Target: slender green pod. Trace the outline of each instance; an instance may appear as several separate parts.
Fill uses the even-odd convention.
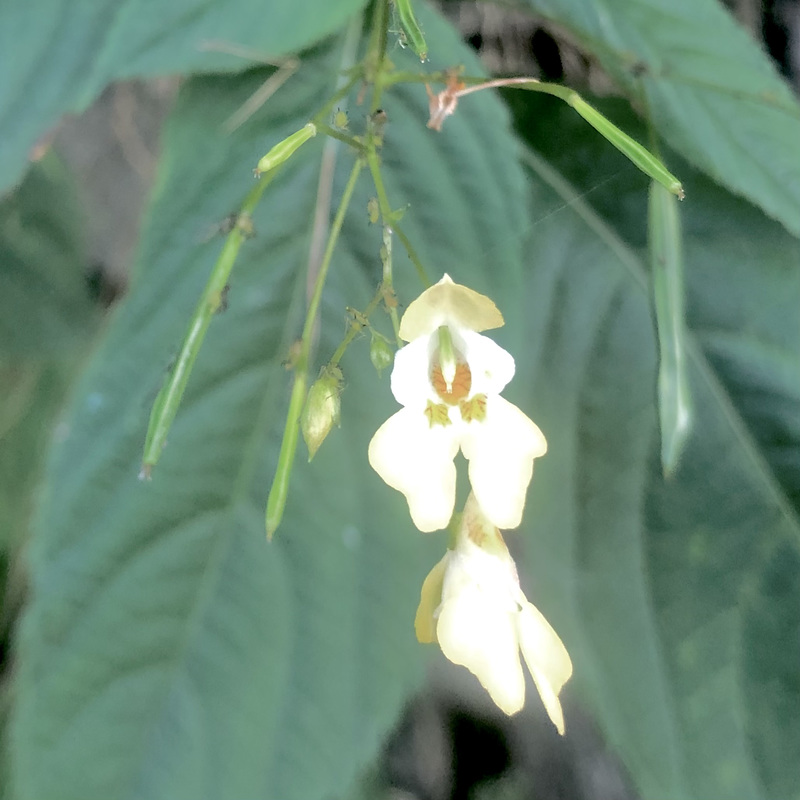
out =
[[[214,266],[205,288],[192,316],[178,354],[157,396],[151,411],[146,437],[140,477],[148,480],[166,444],[167,436],[175,418],[196,359],[213,316],[222,306],[231,272],[242,243],[253,235],[252,213],[265,189],[272,179],[271,175],[260,180],[247,196]]]
[[[271,540],[283,517],[287,500],[291,475],[296,453],[300,428],[298,423],[306,400],[307,372],[305,368],[296,370],[294,378],[285,428],[275,473],[268,497],[265,518],[267,539]]]
[[[654,296],[659,346],[658,400],[661,436],[661,457],[664,476],[668,477],[674,473],[692,427],[693,416],[686,358],[682,239],[677,199],[654,181],[650,186],[648,215],[649,221],[649,251],[653,278]]]
[[[428,52],[427,45],[423,34],[414,14],[411,2],[411,0],[394,0],[395,8],[407,41],[411,48],[422,62],[426,61]]]
[[[317,126],[310,121],[300,129],[272,147],[268,153],[260,159],[255,170],[257,176],[270,171],[290,158],[300,147],[317,133]]]
[[[621,130],[597,110],[586,102],[576,93],[572,92],[567,103],[614,146],[630,159],[637,167],[668,190],[672,194],[683,200],[684,194],[681,182],[667,170],[662,162],[645,148]]]
[[[685,198],[681,182],[665,167],[661,160],[621,130],[596,109],[588,103],[575,91],[567,87],[557,84],[542,82],[534,78],[516,77],[484,81],[461,89],[454,94],[458,98],[473,92],[492,87],[512,87],[549,94],[562,100],[572,107],[575,111],[648,176],[663,186],[671,193],[681,199]]]

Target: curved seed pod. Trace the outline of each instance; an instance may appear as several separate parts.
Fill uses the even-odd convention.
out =
[[[649,207],[649,245],[659,346],[658,401],[661,436],[661,458],[664,475],[668,477],[675,471],[692,427],[693,416],[686,361],[682,242],[677,200],[658,184],[652,183],[650,188]]]
[[[573,92],[567,100],[568,104],[612,144],[632,161],[643,172],[666,188],[671,194],[676,195],[679,199],[683,199],[684,193],[681,182],[667,170],[663,163],[645,148],[621,130],[603,115],[584,100],[580,96]]]
[[[395,0],[395,7],[402,27],[408,43],[423,63],[427,58],[427,45],[423,34],[413,12],[411,0]]]

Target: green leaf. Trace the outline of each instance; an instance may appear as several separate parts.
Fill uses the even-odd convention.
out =
[[[800,685],[791,643],[800,628],[800,502],[800,416],[800,243],[753,208],[678,164],[691,204],[683,206],[688,322],[687,348],[696,422],[675,476],[669,481],[661,477],[656,403],[657,349],[652,311],[652,291],[645,253],[647,182],[625,161],[547,101],[529,104],[527,112],[542,123],[529,140],[550,159],[530,157],[536,184],[549,184],[550,193],[538,188],[530,251],[528,341],[533,342],[532,405],[550,446],[537,471],[528,505],[541,515],[527,521],[533,532],[527,569],[533,596],[561,634],[576,664],[574,684],[590,701],[611,745],[618,751],[643,797],[787,800],[799,797],[800,771],[792,749],[800,738]],[[552,164],[579,179],[580,192],[573,190]]]
[[[0,201],[0,652],[9,653],[11,636],[28,589],[22,555],[29,540],[35,496],[44,467],[45,456],[57,417],[98,319],[87,289],[83,243],[83,220],[72,177],[52,152],[32,167],[19,189]],[[13,695],[11,675],[12,660],[0,661],[0,797],[11,798],[8,782],[7,720]]]
[[[33,8],[9,2],[0,6],[0,52],[4,57],[0,89],[0,191],[17,180],[25,167],[30,146],[53,126],[63,113],[84,110],[111,80],[169,74],[243,69],[260,54],[273,59],[301,50],[337,30],[363,5],[363,0],[305,0],[256,2],[252,0],[230,0],[210,3],[199,0],[177,0],[156,8],[144,0],[107,0],[76,4],[67,0],[45,0]],[[206,47],[220,41],[252,52],[245,58],[226,55]]]
[[[0,200],[0,355],[17,357],[47,356],[74,348],[92,328],[95,320],[85,272],[87,266],[84,245],[84,217],[73,177],[54,153],[50,153],[41,161],[32,166],[23,183],[12,193]]]
[[[267,146],[299,128],[332,91],[342,58],[338,44],[308,57],[299,74],[251,121],[231,136],[220,129],[223,121],[265,76],[196,79],[186,84],[165,136],[158,189],[148,216],[134,285],[83,382],[50,468],[31,564],[34,595],[20,631],[18,696],[13,741],[18,800],[85,800],[89,798],[169,798],[173,800],[311,800],[342,792],[372,756],[416,681],[429,651],[414,639],[413,619],[422,579],[446,547],[445,536],[422,536],[412,527],[403,497],[386,486],[367,466],[366,445],[379,424],[396,410],[386,378],[378,380],[370,363],[367,337],[354,343],[343,361],[342,429],[333,431],[310,465],[296,462],[285,518],[271,546],[264,541],[263,510],[282,432],[290,377],[282,365],[302,322],[307,260],[324,142],[318,136],[296,154],[270,187],[253,218],[257,236],[245,243],[229,284],[228,309],[213,319],[157,471],[148,484],[136,480],[150,406],[222,242],[201,243],[202,232],[237,206],[252,181],[251,170]],[[518,284],[528,192],[504,109],[492,95],[473,98],[443,135],[428,130],[424,86],[387,91],[381,103],[389,116],[382,158],[388,193],[395,207],[409,204],[402,224],[432,276],[445,272],[500,297]],[[367,204],[373,193],[365,174],[347,216],[324,298],[317,363],[328,360],[344,332],[345,306],[364,308],[380,282],[381,231],[368,223]],[[443,58],[477,64],[453,34],[430,15],[423,20],[427,37]],[[396,243],[394,259],[397,294],[406,305],[421,289],[411,264]],[[340,145],[333,198],[340,193],[353,159]],[[357,132],[365,123],[363,109],[352,105],[351,126]]]
[[[628,93],[648,109],[657,128],[672,147],[720,183],[757,204],[794,234],[800,234],[800,106],[790,89],[778,75],[768,57],[716,0],[648,0],[634,4],[609,0],[525,0],[532,10],[570,28]]]
[[[0,639],[7,640],[23,594],[23,571],[15,561],[29,534],[34,490],[43,468],[44,454],[54,420],[91,331],[96,327],[97,315],[89,297],[83,241],[83,216],[72,176],[53,152],[32,167],[17,191],[0,200],[0,609]]]

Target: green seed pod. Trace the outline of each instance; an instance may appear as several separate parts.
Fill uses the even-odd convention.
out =
[[[427,45],[423,34],[413,12],[411,0],[395,0],[395,7],[407,42],[423,63],[427,58]]]
[[[334,424],[338,427],[340,423],[340,397],[342,389],[343,378],[341,370],[337,367],[328,366],[323,369],[319,377],[310,388],[303,411],[301,419],[301,428],[309,453],[309,461],[311,461],[318,449],[329,433]]]
[[[681,183],[675,176],[670,173],[662,162],[645,148],[626,134],[575,93],[571,91],[567,100],[574,110],[598,131],[614,146],[630,159],[639,169],[662,185],[672,194],[676,195],[681,200],[684,196],[684,191]]]
[[[394,354],[391,348],[384,338],[373,333],[371,338],[370,349],[370,360],[380,376],[384,369],[390,366],[393,362],[394,358]]]
[[[685,341],[686,335],[682,241],[682,235],[677,199],[656,183],[651,183],[649,200],[649,245],[659,347],[658,402],[661,436],[661,453],[663,473],[668,478],[675,472],[686,444],[690,436],[694,420],[688,370],[688,358]]]
[[[258,176],[273,169],[291,157],[298,148],[311,138],[315,136],[317,132],[316,126],[312,123],[307,123],[304,127],[287,137],[272,148],[258,163],[255,172]]]

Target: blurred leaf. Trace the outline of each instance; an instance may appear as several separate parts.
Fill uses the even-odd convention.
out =
[[[369,363],[368,338],[355,343],[342,362],[346,387],[342,399],[342,428],[331,433],[311,465],[297,464],[284,523],[271,546],[265,542],[262,513],[278,447],[290,377],[282,365],[301,320],[309,239],[317,193],[322,136],[304,146],[270,188],[255,217],[256,238],[246,243],[231,280],[228,310],[213,321],[153,482],[136,481],[150,405],[221,244],[198,236],[237,206],[266,147],[297,129],[331,92],[340,64],[339,45],[309,57],[292,85],[279,91],[259,114],[232,136],[224,136],[220,124],[265,76],[195,80],[185,86],[166,135],[158,189],[146,224],[136,280],[78,394],[63,441],[54,453],[31,560],[34,596],[22,626],[14,747],[18,800],[79,800],[122,797],[180,800],[312,800],[344,791],[373,754],[420,674],[426,651],[414,639],[413,618],[422,579],[446,546],[443,536],[423,537],[412,527],[403,498],[371,472],[365,455],[369,437],[397,406]],[[381,101],[388,116],[383,162],[389,195],[396,206],[411,203],[402,222],[433,277],[447,271],[478,289],[508,296],[518,284],[528,192],[502,105],[491,95],[473,98],[443,136],[425,128],[428,112],[424,86],[388,92]],[[344,332],[345,306],[364,308],[381,279],[380,230],[368,226],[367,203],[373,193],[365,178],[352,204],[323,303],[319,359],[328,359]],[[451,31],[427,15],[425,33],[443,58],[477,64]],[[405,304],[421,290],[413,270],[398,245],[395,255],[396,288]],[[340,149],[334,197],[338,196],[353,156]],[[364,108],[353,108],[351,128],[364,128]]]
[[[43,467],[44,455],[52,430],[52,424],[75,372],[79,354],[98,318],[91,303],[86,279],[83,240],[83,216],[72,176],[53,152],[32,167],[17,191],[0,201],[0,647],[7,639],[23,596],[23,572],[15,558],[29,533],[34,491]]]
[[[623,757],[643,798],[788,799],[800,796],[796,744],[800,739],[800,691],[796,647],[800,621],[800,532],[797,489],[800,479],[800,243],[758,211],[677,163],[688,193],[683,212],[689,332],[687,344],[696,423],[673,480],[661,478],[655,396],[657,357],[650,283],[645,252],[647,181],[620,157],[545,100],[528,105],[530,140],[548,159],[532,155],[532,172],[553,191],[540,191],[531,240],[527,341],[531,342],[533,410],[551,446],[534,479],[529,506],[540,510],[540,519],[527,522],[533,531],[527,569],[534,591],[570,649],[575,665],[575,685],[589,698],[609,741]],[[579,177],[580,196],[552,166]]]
[[[35,8],[14,2],[0,5],[0,50],[2,54],[0,94],[0,191],[16,181],[24,169],[30,147],[53,126],[62,114],[84,110],[109,82],[120,78],[242,69],[261,54],[273,58],[299,51],[341,27],[363,4],[363,0],[294,0],[290,4],[281,0],[228,0],[210,3],[202,0],[178,0],[157,6],[143,0],[106,0],[78,4],[65,0],[43,0]],[[244,59],[205,48],[208,43],[222,42],[254,51]]]
[[[518,773],[511,771],[503,774],[499,777],[481,782],[475,788],[471,795],[471,800],[522,800],[531,796],[531,787],[527,785]]]
[[[9,643],[26,591],[26,576],[21,555],[29,537],[34,501],[55,421],[98,317],[88,297],[82,237],[82,216],[72,177],[52,152],[32,167],[18,191],[0,201],[0,797],[11,798],[7,775],[7,721],[13,690],[10,678],[13,669]]]
[[[51,433],[52,423],[75,369],[75,358],[66,358],[56,362],[0,362],[0,385],[3,391],[0,395],[0,559],[5,559],[9,550],[17,549],[25,537],[33,504],[33,489],[43,465],[43,457]],[[0,593],[7,574],[7,563],[0,565]],[[0,630],[5,627],[7,609],[3,608],[0,618]]]
[[[723,185],[753,201],[795,234],[800,234],[800,110],[793,93],[777,73],[769,58],[716,0],[648,0],[634,4],[615,0],[524,0],[531,9],[567,26],[633,98],[642,98],[658,130],[672,147]]]
[[[84,248],[84,219],[73,176],[53,152],[31,167],[23,183],[11,194],[0,200],[0,355],[17,357],[49,356],[73,347],[85,336],[95,320],[85,275],[86,263]]]

